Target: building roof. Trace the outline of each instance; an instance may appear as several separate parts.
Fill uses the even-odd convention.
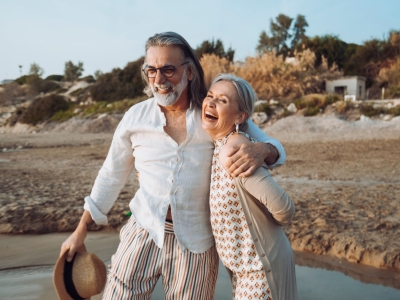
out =
[[[327,80],[327,82],[330,81],[328,82],[332,82],[340,80],[349,80],[354,79],[366,81],[366,78],[361,76],[345,76],[335,79],[331,80]]]

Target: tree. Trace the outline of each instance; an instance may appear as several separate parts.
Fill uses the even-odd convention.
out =
[[[97,70],[94,72],[94,76],[95,80],[99,80],[98,79],[102,74],[103,76],[103,72],[101,70]]]
[[[306,27],[308,27],[308,24],[306,20],[304,15],[297,15],[293,30],[293,38],[291,42],[291,49],[293,52],[297,45],[301,44],[306,38],[305,31],[306,33]]]
[[[258,52],[263,53],[267,51],[275,51],[278,55],[282,54],[285,56],[287,55],[290,49],[287,44],[287,40],[291,38],[292,36],[290,32],[290,29],[293,19],[283,14],[279,14],[275,19],[277,21],[270,20],[270,27],[271,37],[264,31],[262,31],[257,49]]]
[[[84,71],[83,64],[82,62],[78,62],[78,63],[79,64],[75,65],[70,61],[69,61],[65,63],[64,78],[65,81],[73,81],[77,79],[81,76],[83,71]]]
[[[297,48],[301,47],[307,49],[309,49],[314,52],[316,56],[316,60],[315,63],[318,67],[323,61],[322,57],[328,60],[328,64],[330,67],[335,63],[339,68],[343,68],[346,58],[346,54],[347,44],[341,40],[337,36],[331,35],[325,35],[323,36],[316,36],[313,38],[306,38],[302,44],[297,46]]]
[[[40,77],[43,75],[44,71],[38,64],[34,63],[32,63],[30,67],[29,75],[30,73],[30,75],[34,75]]]
[[[233,61],[234,57],[235,50],[231,49],[231,46],[226,52],[223,43],[219,38],[215,42],[213,38],[212,42],[207,40],[203,41],[201,45],[197,47],[195,51],[198,58],[201,59],[201,57],[205,54],[214,54],[219,57],[228,59],[229,61]]]

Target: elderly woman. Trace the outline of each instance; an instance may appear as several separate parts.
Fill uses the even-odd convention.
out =
[[[290,223],[295,211],[294,204],[288,196],[277,184],[270,175],[265,166],[260,167],[252,176],[244,178],[238,177],[232,178],[224,167],[228,157],[228,148],[255,141],[244,132],[247,125],[247,120],[253,111],[254,103],[257,99],[255,92],[246,81],[231,74],[220,74],[214,80],[203,103],[202,120],[202,126],[210,135],[214,141],[215,147],[212,164],[212,172],[210,194],[211,223],[218,253],[222,262],[228,270],[232,281],[234,299],[262,299],[285,300],[297,299],[297,293],[294,261],[291,246],[281,226]]]

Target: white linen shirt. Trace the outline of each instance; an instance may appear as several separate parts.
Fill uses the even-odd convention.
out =
[[[209,194],[211,171],[211,165],[214,146],[211,138],[201,125],[201,110],[191,105],[186,114],[186,139],[180,146],[163,130],[167,120],[153,97],[132,107],[126,113],[115,131],[108,155],[96,179],[90,195],[85,198],[84,209],[89,211],[96,224],[107,225],[107,219],[106,215],[113,205],[134,166],[140,174],[139,182],[140,187],[129,204],[130,209],[139,226],[147,230],[158,247],[162,248],[164,240],[164,228],[168,207],[170,205],[174,224],[174,231],[182,251],[187,249],[194,253],[203,253],[214,244],[210,221]],[[276,147],[280,155],[278,161],[271,167],[282,164],[287,157],[281,144],[276,140],[269,137],[250,121],[247,133],[258,141],[270,143]]]

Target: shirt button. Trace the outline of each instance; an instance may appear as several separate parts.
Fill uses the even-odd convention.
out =
[[[257,237],[255,240],[254,238],[254,242],[257,242],[258,241]]]
[[[269,269],[265,271],[268,273],[271,272],[271,269]]]
[[[250,222],[249,221],[248,226],[252,226],[252,222]]]
[[[265,256],[264,252],[261,256],[261,257],[265,257]]]

